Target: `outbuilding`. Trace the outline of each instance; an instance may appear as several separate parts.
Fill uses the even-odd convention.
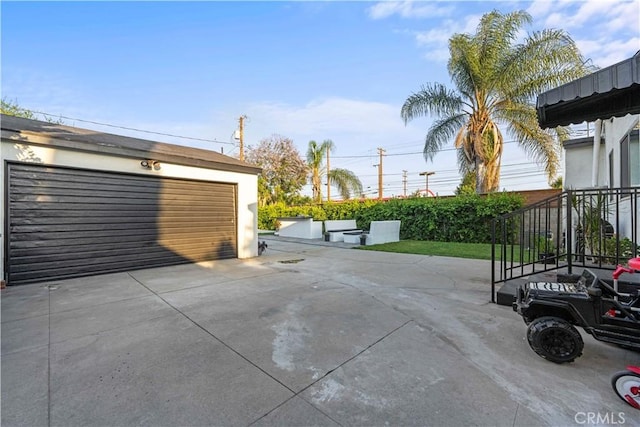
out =
[[[1,115],[1,163],[0,222],[3,228],[0,238],[1,259],[0,276],[8,285],[15,285],[121,271],[231,258],[248,258],[257,256],[257,178],[261,168],[212,151],[116,135],[51,123]]]

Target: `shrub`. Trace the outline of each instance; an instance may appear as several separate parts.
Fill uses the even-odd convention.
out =
[[[640,250],[640,246],[635,245],[635,243],[628,238],[624,237],[618,240],[618,236],[614,235],[613,237],[607,238],[604,242],[604,256],[605,254],[604,262],[608,262],[612,263],[616,262],[616,254],[620,255],[618,261],[624,263],[634,256],[634,251],[636,254]]]
[[[369,229],[371,221],[390,220],[401,220],[400,239],[480,243],[489,243],[491,239],[491,220],[497,216],[510,212],[521,207],[523,203],[522,196],[510,193],[495,193],[487,196],[463,195],[457,197],[393,199],[386,201],[369,200],[326,203],[322,205],[288,206],[281,204],[272,205],[259,208],[258,217],[258,228],[263,229],[274,229],[277,217],[303,215],[310,216],[319,221],[345,219],[355,219],[359,228]]]

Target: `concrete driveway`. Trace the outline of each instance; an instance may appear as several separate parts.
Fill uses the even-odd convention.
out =
[[[639,359],[637,353],[602,344],[585,335],[585,354],[573,364],[557,365],[537,357],[526,344],[524,323],[510,308],[489,303],[490,262],[353,250],[330,245],[312,245],[270,236],[264,256],[249,260],[230,260],[137,271],[8,288],[2,291],[2,425],[47,426],[218,426],[279,425],[304,426],[383,426],[387,425],[488,426],[585,425],[588,414],[615,415],[617,424],[639,425],[640,413],[620,402],[609,386],[610,374]]]

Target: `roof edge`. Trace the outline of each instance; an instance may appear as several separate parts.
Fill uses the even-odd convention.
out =
[[[5,115],[1,115],[2,141],[6,140],[14,142],[56,147],[78,151],[124,157],[152,158],[156,160],[168,163],[234,172],[253,174],[260,174],[261,168],[219,153],[209,150],[141,139],[55,124]]]

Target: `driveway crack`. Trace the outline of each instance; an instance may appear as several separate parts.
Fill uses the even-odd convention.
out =
[[[198,328],[210,336],[251,365],[285,388],[295,395],[295,391],[253,362],[217,336],[212,333],[178,308],[173,305],[152,289],[130,274],[131,278],[155,295],[167,305],[178,313]]]
[[[165,299],[157,292],[146,285],[131,274],[128,274],[131,278],[157,297],[167,305],[197,327],[254,367],[279,384],[292,393],[293,395],[258,418],[248,425],[252,425],[264,418],[294,398],[298,397],[337,424],[337,425],[342,426],[338,421],[309,401],[302,396],[303,393],[326,378],[334,372],[355,359],[399,330],[411,323],[417,323],[412,318],[396,308],[393,309],[410,318],[358,352],[324,374],[324,375],[297,392],[269,373],[211,332],[201,325],[178,308]],[[373,295],[356,288],[356,287],[346,284],[347,285],[369,296],[383,304],[389,306],[385,302],[380,300]]]
[[[297,393],[299,394],[305,391],[319,382],[335,371],[339,369],[351,361],[355,359],[376,345],[384,340],[397,331],[401,329],[410,323],[415,321],[411,319],[406,321],[383,336],[357,353],[334,368],[325,373],[324,375],[301,390]]]
[[[399,326],[393,329],[380,338],[363,349],[354,355],[327,372],[321,377],[311,383],[289,398],[260,417],[249,425],[252,425],[264,418],[288,402],[296,397],[298,397],[326,416],[337,424],[341,426],[343,425],[328,414],[323,411],[311,402],[304,398],[302,395],[305,391],[309,389],[323,380],[331,374],[353,360],[357,358],[370,349],[410,323],[414,322],[414,319],[409,319]]]

